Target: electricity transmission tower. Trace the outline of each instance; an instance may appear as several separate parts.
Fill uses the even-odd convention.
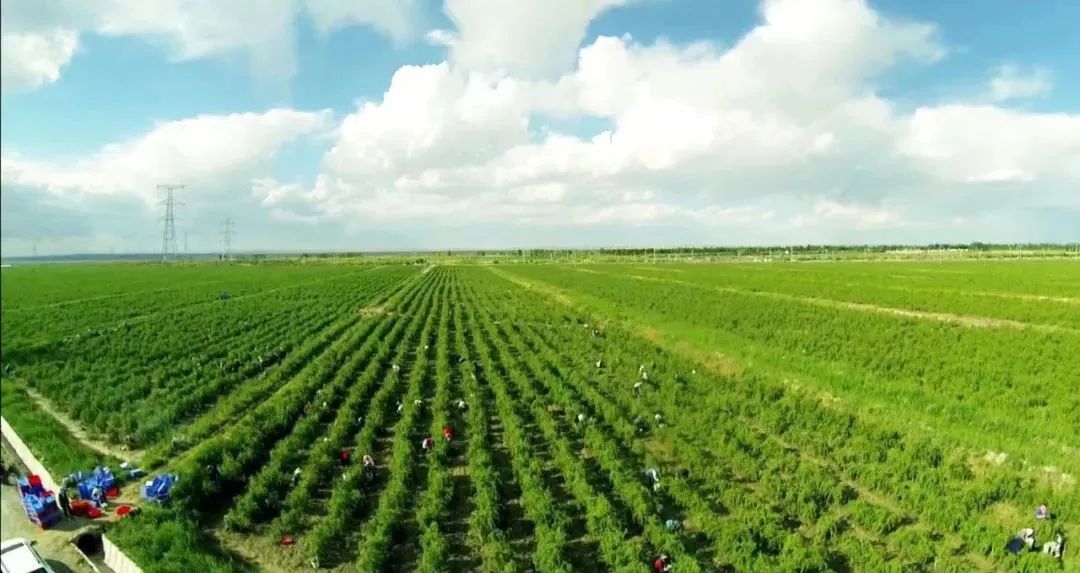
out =
[[[231,257],[231,252],[232,238],[235,234],[233,227],[233,220],[230,218],[226,218],[222,223],[222,229],[220,233],[222,237],[222,260],[229,260]]]
[[[175,226],[175,206],[184,204],[175,201],[174,195],[174,191],[183,189],[184,185],[158,185],[157,190],[165,192],[166,197],[162,203],[166,206],[165,213],[163,220],[164,222],[162,234],[162,262],[168,261],[170,257],[174,259],[178,258],[177,238]]]

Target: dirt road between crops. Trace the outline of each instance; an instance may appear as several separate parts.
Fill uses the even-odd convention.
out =
[[[979,328],[1009,328],[1021,330],[1028,329],[1046,332],[1080,332],[1076,329],[1062,326],[1025,322],[1007,319],[978,316],[972,316],[898,308],[862,303],[768,291],[760,291],[731,287],[715,286],[670,278],[620,274],[579,268],[567,267],[580,272],[586,272],[643,281],[674,284],[700,289],[744,295],[774,298],[817,305],[825,307],[842,308],[859,311],[938,321]]]
[[[7,484],[0,486],[0,496],[2,503],[0,508],[0,535],[4,540],[22,537],[36,541],[35,549],[44,557],[57,573],[92,573],[92,570],[79,555],[69,540],[82,525],[75,521],[64,522],[58,525],[57,529],[41,531],[27,518],[23,511],[20,499],[15,487]]]
[[[36,542],[35,549],[44,557],[57,573],[93,573],[90,568],[69,541],[76,531],[91,523],[88,519],[67,520],[57,525],[54,529],[42,531],[33,524],[25,514],[17,488],[4,482],[0,487],[0,539],[26,538]],[[15,464],[21,474],[26,474],[26,469],[5,440],[2,445],[4,464]]]
[[[141,452],[137,450],[125,451],[90,437],[83,427],[77,422],[55,407],[49,400],[26,384],[23,384],[24,389],[37,406],[50,415],[67,429],[77,440],[88,448],[101,454],[123,460],[130,460],[139,457]]]

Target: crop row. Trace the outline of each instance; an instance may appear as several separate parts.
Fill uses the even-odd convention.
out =
[[[264,461],[262,453],[287,434],[303,413],[304,407],[314,401],[317,391],[326,385],[354,348],[361,344],[369,333],[369,323],[362,321],[351,325],[316,357],[305,363],[292,379],[275,389],[271,395],[229,426],[226,431],[201,442],[186,455],[181,467],[181,474],[191,476],[181,481],[177,488],[177,497],[187,502],[194,509],[205,507],[223,495],[231,495],[240,489],[246,477]],[[220,479],[215,481],[203,469],[209,466],[219,468]],[[387,324],[385,319],[380,321],[372,336],[379,337]],[[421,281],[420,285],[426,290],[430,281]]]
[[[83,331],[88,326],[92,329],[105,329],[114,324],[141,320],[147,317],[172,315],[185,310],[215,303],[218,293],[227,292],[234,297],[270,294],[281,288],[296,289],[306,284],[310,287],[343,275],[341,270],[331,269],[304,273],[281,271],[230,278],[220,282],[190,283],[190,278],[184,281],[184,287],[166,289],[144,294],[133,300],[128,297],[122,297],[92,300],[74,305],[86,312],[74,312],[68,305],[41,307],[24,311],[19,310],[17,297],[13,305],[14,315],[4,339],[4,350],[8,351],[17,346],[25,347],[48,343],[61,337]],[[118,290],[126,287],[116,284]],[[5,303],[11,303],[9,296]]]
[[[888,274],[871,272],[875,265],[840,266],[847,271],[839,275],[834,268],[817,265],[802,266],[782,265],[747,268],[742,265],[662,265],[641,268],[618,265],[582,267],[587,271],[617,275],[643,275],[648,279],[743,291],[761,296],[780,295],[859,303],[885,307],[979,317],[987,317],[1080,328],[1080,307],[1059,297],[1030,294],[988,291],[986,286],[965,289],[947,281],[925,281],[909,268],[894,269]]]
[[[339,454],[347,439],[359,424],[358,415],[379,377],[392,370],[389,363],[392,352],[415,335],[416,320],[409,322],[405,317],[422,315],[436,293],[427,292],[418,294],[429,298],[408,300],[402,307],[402,311],[384,322],[383,327],[388,330],[368,337],[363,348],[349,360],[355,367],[337,373],[336,378],[348,383],[348,395],[342,407],[337,409],[332,405],[325,408],[316,400],[315,409],[308,415],[317,420],[324,411],[337,411],[325,437],[316,425],[306,429],[302,422],[288,437],[277,444],[271,454],[271,462],[256,478],[255,484],[249,488],[230,516],[234,525],[249,527],[254,522],[264,522],[276,517],[285,508],[306,508],[308,501],[306,497],[313,493],[320,480],[328,478],[334,467],[339,461]],[[302,467],[300,483],[286,497],[284,493],[291,468]],[[269,504],[256,513],[245,509],[245,503]],[[354,372],[362,363],[365,367],[361,373]],[[323,399],[321,389],[319,399]]]
[[[373,455],[380,467],[374,480],[367,479],[367,474],[359,464],[351,466],[333,485],[325,516],[317,521],[304,542],[309,551],[321,564],[350,559],[348,553],[354,542],[359,542],[360,554],[356,559],[366,562],[380,562],[390,548],[386,528],[395,521],[407,487],[406,481],[412,474],[413,455],[412,428],[419,418],[421,405],[416,404],[428,368],[429,352],[435,314],[432,309],[446,302],[438,300],[445,295],[446,279],[444,273],[436,271],[439,283],[432,301],[412,318],[410,330],[414,332],[419,326],[419,334],[413,362],[407,373],[395,375],[394,384],[385,386],[375,400],[379,400],[378,409],[374,403],[356,442],[356,451]],[[386,448],[376,448],[377,435],[388,423],[386,416],[397,415],[398,409],[391,400],[398,395],[399,386],[397,378],[406,375],[404,395],[397,402],[400,406],[400,417],[390,425],[392,437],[390,460],[385,458]],[[365,517],[355,538],[350,538],[349,531],[354,531],[358,520]]]
[[[177,337],[177,343],[163,339],[154,332],[124,331],[108,335],[118,344],[97,349],[70,353],[57,363],[46,363],[19,370],[18,375],[26,377],[49,396],[72,409],[72,414],[93,429],[101,429],[116,441],[125,436],[132,436],[137,444],[153,442],[169,425],[174,425],[206,405],[216,396],[249,377],[256,376],[282,359],[304,336],[326,325],[328,320],[349,310],[350,305],[378,295],[401,278],[374,276],[359,285],[360,289],[343,284],[322,296],[335,306],[308,304],[295,307],[270,306],[275,310],[263,312],[265,320],[250,316],[252,308],[246,306],[236,313],[228,304],[220,311],[231,319],[215,330],[214,324],[219,315],[189,317],[186,322],[162,325],[166,331],[176,328],[188,330],[188,337]],[[173,351],[150,357],[146,349],[171,346]],[[215,332],[207,340],[189,335],[193,332]],[[303,297],[301,303],[317,303],[319,299]],[[172,358],[179,352],[186,353],[183,358]]]
[[[915,319],[732,293],[703,296],[699,289],[680,285],[553,270],[542,275],[523,268],[521,272],[589,296],[614,312],[678,329],[683,336],[694,336],[746,360],[763,361],[808,377],[834,395],[911,419],[962,439],[968,446],[1011,451],[1068,471],[1080,471],[1080,467],[1044,448],[1030,447],[1048,439],[1069,447],[1080,447],[1080,419],[1071,414],[1080,408],[1080,397],[1068,389],[1075,372],[1080,370],[1080,355],[1067,349],[1080,345],[1080,334],[1003,328],[976,328]]]
[[[641,402],[654,401],[656,410],[678,415],[691,430],[684,432],[687,437],[714,447],[736,439],[750,445],[759,442],[755,449],[768,448],[778,453],[762,456],[736,450],[730,454],[731,465],[753,480],[774,472],[775,463],[761,463],[776,459],[790,443],[813,459],[824,461],[831,474],[891,497],[909,512],[939,531],[960,533],[968,552],[1000,556],[1000,541],[1008,536],[1008,528],[986,518],[991,506],[1001,502],[1022,506],[1037,505],[1040,493],[1034,480],[1005,471],[997,471],[977,479],[968,468],[965,460],[944,453],[938,439],[906,435],[822,406],[815,401],[784,390],[776,381],[758,376],[717,380],[710,376],[691,377],[688,386],[672,383],[675,372],[658,363],[653,377],[660,382],[656,391],[646,395]],[[626,380],[634,380],[633,363],[617,364],[612,374],[623,381],[622,395],[627,395]],[[1076,503],[1051,493],[1052,504],[1071,514]],[[601,339],[593,339],[592,354],[609,353],[612,348]],[[652,349],[641,344],[638,360],[651,356]],[[730,419],[745,427],[741,430],[720,422]],[[722,384],[729,392],[715,392],[716,384]],[[946,553],[939,558],[950,563],[954,558]],[[683,380],[692,365],[682,366]],[[800,477],[811,491],[812,480]],[[768,486],[774,491],[783,491],[782,486]],[[692,459],[692,450],[686,454],[683,460]],[[762,435],[771,439],[760,443]],[[517,300],[517,307],[528,307]]]

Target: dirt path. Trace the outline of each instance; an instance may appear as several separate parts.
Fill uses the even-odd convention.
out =
[[[46,560],[56,573],[92,573],[92,570],[69,542],[77,531],[94,523],[86,518],[77,518],[63,521],[54,528],[47,530],[40,530],[26,517],[19,494],[15,486],[5,483],[0,486],[0,539],[26,538],[36,542],[35,548]],[[14,463],[21,474],[27,473],[27,469],[5,440],[2,441],[4,463]]]
[[[69,541],[78,529],[88,524],[86,519],[69,520],[58,524],[57,528],[43,531],[38,529],[25,515],[17,490],[14,486],[5,484],[0,487],[0,535],[5,540],[13,538],[27,538],[36,542],[35,548],[57,573],[89,573],[93,570],[83,561]]]
[[[1028,329],[1049,332],[1062,332],[1079,333],[1077,329],[1054,325],[1031,323],[1008,319],[977,316],[971,316],[889,307],[872,304],[804,296],[768,291],[757,291],[738,288],[713,286],[677,279],[636,275],[623,275],[592,270],[574,268],[573,270],[595,273],[618,277],[628,277],[635,280],[674,284],[706,290],[744,295],[767,297],[813,304],[824,307],[839,308],[945,322],[976,328],[1011,328],[1021,330]]]
[[[143,451],[137,450],[124,451],[91,437],[80,424],[55,407],[48,399],[28,386],[24,385],[26,392],[39,408],[50,415],[60,423],[82,444],[93,451],[122,460],[135,460],[141,455]]]

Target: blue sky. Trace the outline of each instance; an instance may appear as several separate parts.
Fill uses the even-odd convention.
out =
[[[279,0],[222,5],[188,0],[60,0],[49,11],[29,0],[4,0],[2,117],[4,253],[154,250],[158,244],[156,183],[187,183],[180,224],[195,250],[217,249],[217,224],[228,215],[238,220],[238,245],[247,249],[323,249],[562,246],[649,244],[1080,240],[1080,61],[1080,38],[1069,25],[1080,20],[1080,3],[1058,0],[1019,5],[1007,1],[781,0],[715,2],[690,0],[523,0],[510,8],[496,0],[396,1]]]

